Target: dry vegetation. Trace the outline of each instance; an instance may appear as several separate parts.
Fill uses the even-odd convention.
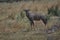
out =
[[[29,21],[25,15],[23,11],[23,9],[27,8],[31,9],[32,12],[37,12],[45,14],[47,14],[47,8],[49,8],[53,5],[59,4],[59,3],[58,0],[57,1],[53,1],[49,2],[45,1],[47,2],[42,1],[44,2],[33,2],[35,3],[31,2],[19,2],[15,3],[17,2],[9,3],[0,3],[0,40],[47,40],[47,36],[44,30],[46,29],[46,27],[42,22],[41,20],[39,23],[39,21],[35,23],[35,29],[37,30],[33,31],[33,29],[31,32],[30,27],[31,29],[29,22]],[[59,23],[58,19],[50,19],[47,25],[47,28],[51,27],[52,25],[57,23],[58,21]],[[60,40],[59,36],[60,37],[59,31],[53,33],[50,35],[52,35],[54,40]],[[20,14],[21,14],[22,11],[24,15],[24,18],[22,18]],[[9,16],[10,16],[10,17],[9,18]],[[15,19],[12,19],[13,18]],[[51,20],[52,20],[52,21],[51,22]],[[59,6],[60,6],[60,5],[59,5]]]

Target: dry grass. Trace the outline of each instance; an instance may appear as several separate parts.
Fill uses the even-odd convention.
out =
[[[39,21],[35,23],[35,28],[36,30],[35,31],[31,31],[30,28],[31,28],[29,23],[29,19],[28,21],[27,17],[25,17],[22,19],[20,15],[21,11],[23,11],[23,9],[27,8],[31,9],[32,12],[40,12],[44,14],[47,14],[47,8],[49,8],[53,5],[57,4],[57,2],[55,1],[53,2],[33,2],[35,3],[29,2],[21,2],[15,3],[17,2],[11,3],[0,3],[0,21],[1,19],[0,24],[0,40],[46,40],[47,39],[46,34],[44,31],[46,28],[46,27],[42,22],[41,20],[39,23]],[[55,23],[56,23],[57,20],[53,19],[52,22],[50,19],[47,25],[49,27]],[[7,17],[11,15],[14,19],[15,20],[9,19],[11,18]],[[57,32],[56,34],[58,34]],[[55,20],[55,21],[54,22],[54,20]]]

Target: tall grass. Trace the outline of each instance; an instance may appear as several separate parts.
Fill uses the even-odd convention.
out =
[[[44,2],[34,2],[34,3],[30,1],[31,2],[26,2],[22,1],[24,2],[19,2],[15,3],[17,2],[9,3],[0,3],[0,19],[2,19],[3,17],[3,19],[10,15],[15,19],[13,20],[9,18],[6,19],[2,21],[0,21],[0,34],[1,32],[0,36],[1,34],[1,39],[4,40],[46,40],[47,37],[46,36],[43,32],[44,32],[43,29],[47,28],[46,27],[46,26],[44,26],[42,21],[39,22],[39,21],[34,24],[38,25],[33,27],[38,28],[39,28],[39,32],[38,30],[34,31],[29,30],[31,27],[28,19],[26,16],[25,12],[23,12],[23,9],[27,8],[31,9],[32,12],[37,12],[41,13],[41,12],[45,14],[47,14],[47,8],[50,7],[55,4],[56,1],[52,2],[46,2],[48,3]],[[53,25],[55,23],[57,22],[54,22],[59,20],[52,19],[54,20],[50,19],[49,23],[48,21],[47,27],[51,27],[51,25]],[[40,30],[41,28],[42,30],[42,31]],[[26,32],[28,30],[30,31]],[[3,14],[2,15],[2,13],[3,13]],[[58,33],[57,32],[57,34],[58,34]]]

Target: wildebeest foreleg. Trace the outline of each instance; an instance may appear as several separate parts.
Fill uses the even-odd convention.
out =
[[[32,21],[30,21],[31,29],[35,28],[34,27],[34,22]]]

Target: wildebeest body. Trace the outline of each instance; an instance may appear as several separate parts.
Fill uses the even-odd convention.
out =
[[[47,19],[45,15],[43,15],[35,13],[30,13],[29,10],[24,10],[26,13],[26,15],[29,20],[31,25],[34,25],[34,20],[37,21],[42,20],[45,25],[47,24]]]

